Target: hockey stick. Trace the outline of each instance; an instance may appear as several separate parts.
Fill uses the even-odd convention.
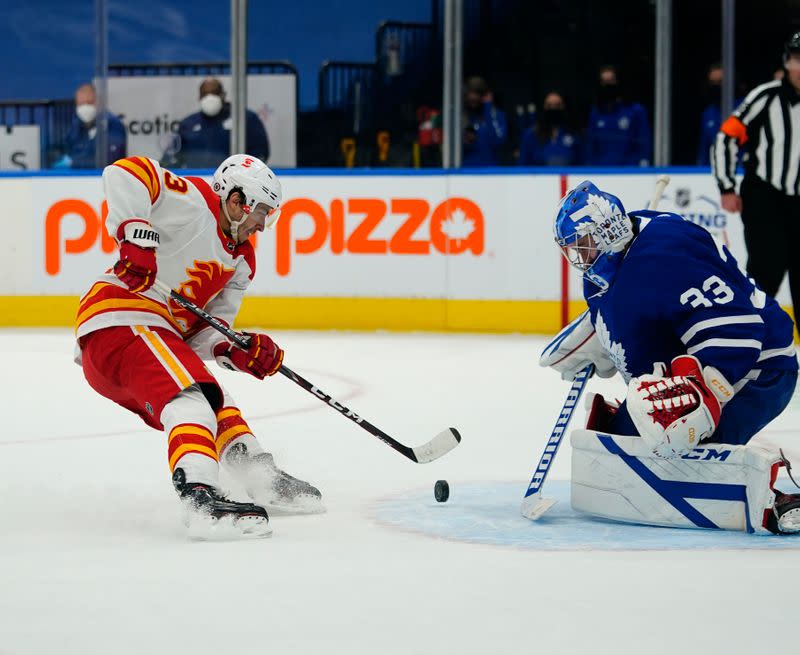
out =
[[[594,364],[590,364],[580,371],[573,381],[562,409],[545,447],[522,502],[520,510],[523,516],[531,520],[536,520],[555,504],[555,500],[542,498],[541,493],[542,487],[572,417],[575,408],[582,394],[587,382],[594,372]]]
[[[457,446],[462,439],[456,428],[449,428],[440,432],[432,439],[426,443],[416,447],[409,447],[399,442],[361,417],[307,380],[284,365],[280,365],[279,372],[320,400],[324,402],[344,416],[412,461],[418,463],[426,463],[436,460]],[[224,323],[206,312],[162,282],[156,280],[153,287],[224,335],[238,347],[246,351],[249,346],[249,338],[231,329]]]
[[[556,500],[543,498],[541,494],[542,487],[572,417],[575,407],[583,392],[587,382],[594,372],[594,365],[590,364],[575,377],[560,414],[531,480],[522,502],[520,510],[523,516],[531,520],[536,520],[546,512],[555,504]],[[648,209],[655,210],[671,177],[667,175],[662,175],[658,177]]]
[[[653,193],[653,195],[648,205],[647,209],[652,210],[656,210],[666,186],[670,183],[670,175],[662,174],[657,179]]]

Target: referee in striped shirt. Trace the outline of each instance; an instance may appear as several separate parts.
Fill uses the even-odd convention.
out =
[[[786,73],[783,79],[763,84],[753,89],[722,125],[711,148],[712,170],[720,190],[722,208],[729,212],[740,212],[748,255],[747,272],[765,292],[774,298],[787,271],[794,310],[800,316],[800,257],[796,249],[800,240],[800,31],[785,43],[783,63]],[[738,151],[743,145],[746,149],[745,172],[740,191],[737,196],[734,176]]]

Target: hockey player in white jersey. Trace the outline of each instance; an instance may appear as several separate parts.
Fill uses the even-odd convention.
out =
[[[265,333],[252,333],[248,352],[235,348],[224,337],[151,287],[157,278],[230,326],[237,315],[245,291],[255,273],[255,254],[248,237],[273,225],[279,216],[282,195],[280,182],[271,170],[255,157],[240,154],[229,157],[216,169],[211,187],[201,178],[177,176],[146,157],[131,157],[120,160],[103,170],[103,183],[109,211],[106,226],[119,245],[119,259],[113,268],[98,278],[79,302],[76,333],[78,342],[76,361],[81,364],[87,381],[97,392],[140,416],[147,424],[166,433],[169,464],[175,488],[187,508],[191,535],[200,536],[267,536],[271,531],[266,507],[292,513],[324,512],[318,489],[281,471],[256,439],[231,397],[206,367],[203,360],[214,360],[227,369],[242,371],[261,379],[278,372],[284,353]],[[219,463],[244,486],[253,503],[231,501],[219,490]]]
[[[619,373],[629,387],[623,404],[607,403],[599,394],[591,400],[587,429],[573,432],[572,504],[580,510],[606,517],[642,523],[789,533],[800,531],[800,496],[779,492],[774,485],[779,468],[788,464],[782,454],[748,442],[785,409],[795,389],[799,370],[790,317],[742,272],[730,252],[702,228],[674,214],[645,210],[627,213],[618,198],[585,181],[567,194],[560,204],[555,223],[556,242],[569,262],[583,273],[588,310],[564,329],[546,348],[540,361],[570,379],[591,363],[603,378]]]

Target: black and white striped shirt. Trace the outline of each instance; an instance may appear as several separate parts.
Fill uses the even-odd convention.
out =
[[[745,165],[747,171],[789,196],[800,196],[800,96],[786,79],[762,84],[751,91],[721,127],[711,148],[712,170],[721,192],[735,191],[735,168],[739,147],[746,145],[748,156]]]

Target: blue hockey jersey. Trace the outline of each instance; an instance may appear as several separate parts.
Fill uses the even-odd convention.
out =
[[[518,164],[524,166],[574,166],[580,164],[580,142],[573,133],[567,130],[559,129],[553,138],[545,143],[541,143],[534,129],[531,128],[525,131],[521,142]]]
[[[590,282],[585,281],[584,292],[598,337],[625,380],[652,372],[654,362],[669,363],[676,356],[687,353],[696,356],[702,365],[716,367],[737,391],[764,371],[795,371],[799,368],[793,341],[793,323],[789,316],[742,272],[730,252],[704,229],[674,214],[644,210],[628,214],[638,229],[638,233],[620,264],[608,289],[604,292]]]
[[[642,105],[636,103],[630,104],[616,103],[610,108],[593,107],[590,114],[585,136],[584,164],[588,165],[605,166],[645,166],[649,164],[652,152],[652,136],[646,111]]]

